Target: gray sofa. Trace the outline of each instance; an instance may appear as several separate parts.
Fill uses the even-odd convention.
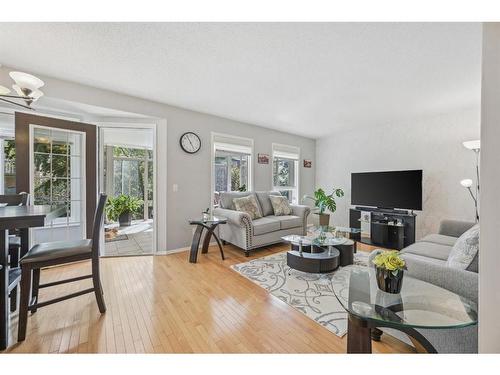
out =
[[[472,227],[476,223],[450,220],[443,220],[440,225],[439,233],[427,235],[420,240],[402,250],[401,253],[406,262],[408,270],[405,272],[410,276],[439,286],[470,299],[477,304],[478,300],[478,254],[466,270],[461,270],[447,266],[446,261],[453,246],[460,235]],[[426,337],[439,353],[478,353],[477,338],[477,325],[458,329],[419,329],[418,331]],[[390,334],[410,344],[407,336],[397,331],[382,329]],[[374,250],[370,255],[370,265],[372,259],[381,250]]]
[[[249,254],[250,250],[272,244],[282,242],[281,237],[292,234],[305,235],[307,224],[307,218],[310,212],[310,207],[302,205],[291,205],[292,209],[292,214],[283,216],[275,216],[269,195],[280,195],[279,192],[268,192],[226,192],[220,193],[219,207],[214,210],[215,216],[222,216],[228,218],[228,223],[224,225],[219,225],[219,235],[222,240],[230,243],[244,250],[247,257]],[[233,199],[249,195],[254,195],[263,218],[252,220],[247,213],[235,210]]]

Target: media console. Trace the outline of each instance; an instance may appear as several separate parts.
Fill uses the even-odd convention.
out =
[[[362,243],[386,248],[399,250],[410,245],[415,242],[416,216],[412,211],[400,210],[381,209],[370,207],[356,207],[350,209],[349,218],[351,228],[361,229],[361,233],[356,233],[351,235],[352,239]]]

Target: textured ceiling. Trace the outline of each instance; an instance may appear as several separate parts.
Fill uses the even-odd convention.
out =
[[[102,88],[259,125],[315,138],[354,126],[372,126],[450,111],[456,108],[478,106],[480,99],[481,25],[469,23],[442,24],[428,23],[204,23],[60,23],[28,24],[2,23],[0,27],[0,63],[19,69]]]

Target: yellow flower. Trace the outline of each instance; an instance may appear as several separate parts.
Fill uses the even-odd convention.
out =
[[[373,263],[378,267],[384,268],[390,271],[400,270],[404,269],[405,265],[405,261],[400,257],[398,251],[384,251],[376,256],[373,260]]]

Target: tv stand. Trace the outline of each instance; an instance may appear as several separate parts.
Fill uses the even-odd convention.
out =
[[[350,223],[350,227],[360,229],[362,233],[353,234],[351,238],[359,242],[375,246],[380,246],[386,248],[399,250],[410,245],[415,242],[416,218],[415,214],[406,210],[397,210],[368,207],[356,207],[350,209],[350,213],[349,217]]]

